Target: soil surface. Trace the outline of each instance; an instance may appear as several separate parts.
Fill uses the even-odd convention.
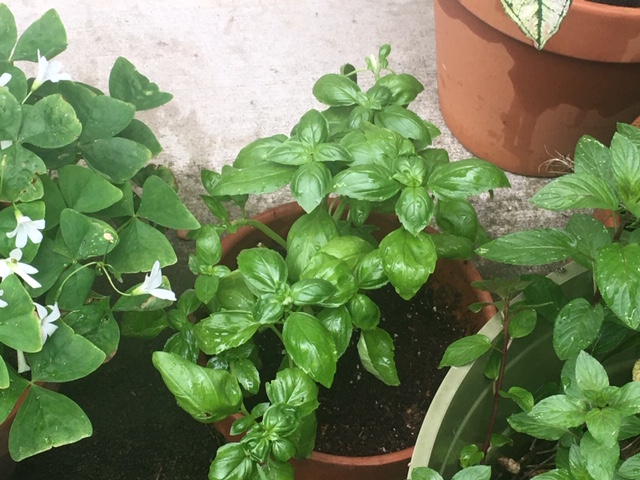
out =
[[[447,346],[453,341],[465,335],[465,329],[449,312],[451,307],[444,302],[449,297],[455,304],[457,293],[434,291],[428,288],[421,291],[409,302],[402,300],[389,285],[370,295],[380,307],[382,318],[379,326],[391,334],[395,344],[395,361],[401,385],[397,387],[386,385],[362,367],[357,351],[358,331],[354,332],[350,346],[339,360],[333,386],[329,389],[320,386],[319,397],[320,406],[316,412],[318,423],[315,450],[326,453],[349,456],[365,456],[398,451],[414,445],[423,419],[434,395],[448,369],[437,369],[438,365]],[[270,331],[256,340],[262,361],[261,378],[274,378],[282,359],[278,339]],[[262,392],[255,397],[246,400],[248,408],[267,399]]]
[[[442,300],[451,296],[428,289],[422,291],[408,302],[400,298],[389,285],[371,295],[381,308],[382,318],[379,326],[388,332],[394,340],[396,365],[401,384],[397,387],[387,386],[362,367],[356,348],[359,333],[354,333],[351,345],[339,361],[337,374],[331,389],[320,388],[319,400],[321,405],[317,412],[318,424],[316,450],[326,453],[354,456],[365,456],[398,451],[414,445],[423,419],[434,395],[448,369],[437,369],[438,365],[447,346],[453,341],[465,335],[465,329],[447,312],[451,309]]]

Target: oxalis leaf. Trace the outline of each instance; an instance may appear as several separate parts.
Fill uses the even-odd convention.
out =
[[[542,49],[546,43],[558,30],[562,21],[566,15],[573,0],[501,0],[504,9],[507,14],[518,26],[523,33],[534,42],[536,49]]]
[[[615,243],[602,249],[596,261],[596,281],[606,303],[622,322],[634,330],[640,326],[640,244],[630,244],[625,246]]]
[[[33,384],[23,405],[19,410],[9,435],[9,449],[12,459],[18,461],[53,448],[68,444],[90,436],[92,432],[92,427],[90,421],[80,407],[70,399],[63,395],[43,388]]]
[[[166,103],[173,98],[171,94],[165,92],[161,92],[155,83],[150,82],[148,78],[138,72],[133,64],[123,57],[119,57],[112,68],[109,80],[109,90],[112,97],[135,105],[137,110],[143,110],[157,107]]]

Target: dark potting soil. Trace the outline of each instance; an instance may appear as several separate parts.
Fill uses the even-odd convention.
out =
[[[452,307],[443,300],[448,298],[457,303],[454,293],[424,289],[408,302],[399,297],[390,285],[370,295],[380,307],[382,319],[379,326],[388,332],[394,340],[396,366],[401,384],[397,387],[387,386],[362,367],[357,350],[358,332],[354,332],[349,348],[339,360],[333,384],[330,390],[320,386],[319,397],[320,406],[316,413],[318,422],[315,450],[326,453],[348,456],[368,456],[398,451],[414,445],[421,425],[431,401],[447,370],[437,368],[447,346],[455,340],[465,335],[465,329],[450,312]],[[261,375],[271,379],[282,357],[273,355],[276,336],[266,332],[257,342],[263,364]],[[246,403],[265,401],[263,396]]]
[[[640,0],[587,0],[594,3],[609,4],[607,5],[626,7],[636,7],[636,8],[640,7]]]

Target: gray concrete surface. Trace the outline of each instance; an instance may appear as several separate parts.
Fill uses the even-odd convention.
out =
[[[391,64],[396,71],[411,73],[425,85],[425,90],[413,104],[415,111],[441,128],[443,133],[436,143],[448,149],[453,160],[471,156],[448,131],[440,113],[437,100],[433,0],[340,1],[336,0],[252,0],[119,0],[80,2],[73,0],[20,0],[7,3],[15,14],[19,33],[49,8],[56,8],[66,26],[69,46],[58,58],[75,80],[86,82],[106,90],[110,68],[118,56],[125,56],[162,89],[175,95],[173,101],[159,109],[141,113],[140,117],[154,129],[165,149],[158,160],[172,167],[178,176],[183,198],[202,220],[209,218],[197,194],[203,192],[199,179],[200,168],[218,169],[232,161],[240,148],[258,137],[288,132],[307,109],[320,106],[310,92],[315,81],[322,74],[337,71],[345,61],[361,66],[366,55],[376,52],[382,43],[392,45]],[[494,199],[480,198],[476,202],[482,220],[493,236],[524,227],[563,223],[565,218],[535,210],[527,201],[546,181],[510,175],[513,189],[496,192]],[[287,191],[249,204],[250,211],[255,213],[288,197]]]

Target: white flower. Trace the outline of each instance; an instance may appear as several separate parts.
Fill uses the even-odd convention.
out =
[[[26,359],[23,351],[19,350],[17,351],[18,369],[18,373],[23,373],[30,370],[30,368],[26,361]]]
[[[0,141],[0,150],[4,150],[10,147],[13,143],[13,141],[9,140],[4,140]]]
[[[40,288],[41,284],[31,277],[30,275],[38,273],[38,270],[30,265],[24,263],[20,263],[20,259],[22,258],[22,251],[17,248],[10,252],[10,259],[0,259],[0,276],[3,280],[10,275],[14,273],[24,280],[31,288]]]
[[[12,75],[8,73],[2,73],[4,74],[0,75],[0,87],[2,87],[6,86],[11,79],[12,77]]]
[[[40,55],[40,50],[37,51],[38,61],[38,72],[32,86],[32,90],[36,90],[40,86],[48,80],[54,83],[56,83],[61,80],[71,80],[71,76],[67,73],[61,72],[63,68],[62,63],[56,60],[49,62],[45,57]]]
[[[25,247],[27,243],[27,239],[30,239],[33,243],[37,244],[41,242],[43,238],[43,234],[39,231],[45,228],[45,219],[37,220],[31,220],[30,217],[23,215],[17,208],[15,212],[16,213],[17,225],[14,230],[6,234],[8,238],[12,238],[16,237],[16,247],[21,249]]]
[[[48,337],[50,337],[57,329],[59,325],[52,324],[61,317],[60,311],[57,302],[52,306],[48,306],[51,310],[51,314],[44,306],[34,303],[40,322],[42,344],[44,345]]]
[[[9,305],[8,304],[7,302],[1,299],[0,300],[0,308],[4,308]],[[4,290],[0,290],[0,295],[1,297],[4,293]]]
[[[159,261],[156,261],[154,264],[150,274],[146,275],[143,283],[132,292],[134,295],[149,294],[160,299],[175,301],[177,296],[170,290],[159,288],[162,283],[162,275]]]

